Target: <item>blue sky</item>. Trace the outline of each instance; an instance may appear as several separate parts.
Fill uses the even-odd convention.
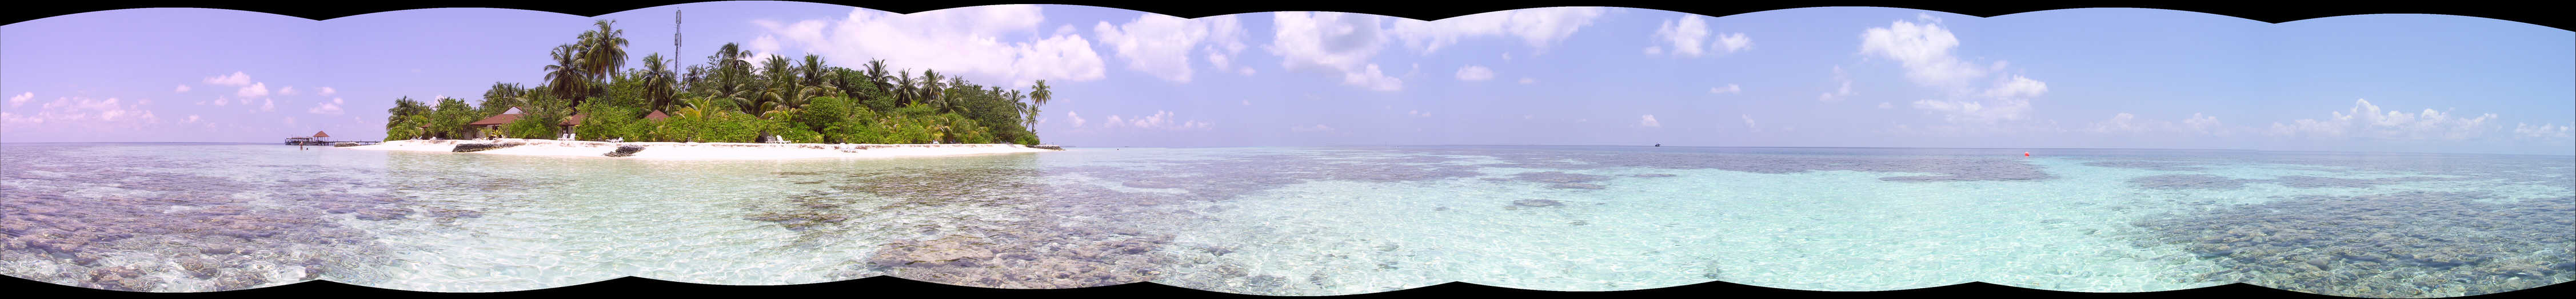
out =
[[[2069,9],[1984,18],[1920,10],[1852,7],[1787,9],[1722,17],[1628,8],[1552,8],[1503,11],[1428,22],[1362,14],[1279,12],[1182,19],[1121,9],[1056,5],[971,7],[902,15],[837,5],[787,2],[714,2],[658,7],[605,15],[626,32],[633,58],[671,51],[671,10],[687,11],[681,62],[700,65],[719,44],[736,41],[754,52],[793,56],[817,54],[842,67],[885,58],[895,69],[935,69],[987,85],[1046,80],[1059,92],[1036,129],[1051,143],[1081,146],[1240,146],[1372,144],[1510,144],[1752,146],[2184,148],[2552,154],[2576,154],[2576,35],[2566,30],[2485,18],[2411,14],[2341,16],[2277,24],[2192,12],[2145,9]],[[493,82],[540,84],[549,47],[571,41],[596,18],[507,9],[446,8],[386,12],[319,21],[253,12],[201,9],[132,9],[68,15],[0,27],[0,142],[168,141],[265,142],[325,129],[347,139],[377,139],[393,98],[476,97]]]

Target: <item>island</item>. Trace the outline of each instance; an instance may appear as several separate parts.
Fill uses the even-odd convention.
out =
[[[628,68],[628,43],[613,20],[597,20],[594,28],[548,51],[552,64],[542,66],[544,82],[532,87],[503,82],[492,85],[478,102],[442,96],[425,103],[403,95],[388,112],[385,142],[349,149],[462,152],[518,155],[620,157],[644,159],[780,159],[834,157],[885,157],[1055,151],[1061,147],[1042,145],[1033,129],[1040,108],[1055,95],[1045,80],[1035,80],[1028,91],[976,84],[960,76],[943,76],[935,70],[889,70],[887,60],[871,60],[858,69],[833,66],[813,53],[792,60],[786,56],[758,54],[728,42],[706,57],[706,64],[683,67],[658,52],[641,57],[640,68]]]
[[[1053,146],[1035,146],[1016,144],[860,144],[681,142],[615,142],[533,139],[498,138],[493,140],[396,140],[374,145],[354,146],[344,148],[363,150],[451,152],[509,155],[583,157],[608,157],[653,160],[764,160],[830,158],[883,158],[1043,152],[1061,150]]]

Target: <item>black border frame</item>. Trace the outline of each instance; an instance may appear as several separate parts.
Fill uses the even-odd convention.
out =
[[[797,1],[852,6],[901,13],[997,4],[1046,4],[1081,5],[1134,10],[1188,18],[1273,11],[1330,11],[1373,14],[1427,20],[1513,9],[1566,6],[1602,6],[1665,10],[1717,17],[1770,10],[1814,7],[1859,6],[1932,10],[1982,17],[2058,9],[2115,7],[2163,9],[2207,13],[2275,23],[2336,16],[2393,13],[2445,14],[2505,20],[2574,31],[2562,11],[2523,5],[2464,3],[2347,2],[2326,6],[2261,6],[2130,1],[2106,4],[1909,2],[1819,3],[1721,3],[1701,1],[1587,1],[1579,3],[1517,3],[1499,2],[1420,4],[1290,1],[1271,2],[1085,1],[1002,2],[990,1]],[[1002,289],[950,285],[883,276],[800,285],[758,286],[712,285],[628,277],[578,285],[533,290],[487,293],[443,293],[382,289],[321,280],[253,289],[196,293],[145,293],[81,288],[12,277],[0,280],[0,292],[21,299],[43,295],[184,297],[313,295],[341,297],[378,296],[565,297],[591,295],[723,296],[762,294],[871,297],[929,293],[941,296],[1113,296],[1268,297],[1199,290],[1149,283],[1066,289]],[[1388,292],[1332,296],[1350,298],[1536,296],[1547,297],[1602,296],[1674,298],[1724,296],[1787,297],[1910,297],[1941,296],[2159,298],[2238,296],[2310,298],[2350,298],[2282,290],[2240,283],[2193,289],[2131,293],[2093,293],[2031,289],[1978,282],[1905,290],[1862,292],[1813,291],[1773,288],[1716,281],[1691,285],[1624,291],[1580,292],[1529,290],[1456,282]],[[517,9],[590,16],[668,5],[713,1],[542,2],[475,0],[430,1],[275,2],[239,3],[168,1],[19,3],[0,13],[0,25],[58,16],[116,9],[178,7],[242,10],[321,20],[370,13],[416,9],[470,7]],[[2461,298],[2567,298],[2576,288],[2563,283],[2514,291]]]

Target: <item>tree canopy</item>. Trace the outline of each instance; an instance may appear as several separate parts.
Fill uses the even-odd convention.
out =
[[[757,57],[736,43],[724,43],[701,65],[690,65],[673,74],[670,64],[679,61],[656,52],[642,56],[641,69],[625,69],[627,42],[613,20],[599,20],[574,40],[545,50],[551,64],[541,67],[544,82],[534,87],[497,81],[476,104],[453,98],[436,99],[434,104],[399,97],[387,120],[388,139],[509,137],[514,138],[552,138],[560,128],[556,125],[574,114],[583,116],[571,133],[583,140],[714,142],[754,142],[778,140],[805,143],[1038,143],[1037,135],[1030,130],[1040,106],[1052,99],[1052,88],[1041,80],[1027,92],[1011,87],[980,85],[963,78],[928,69],[890,71],[886,60],[868,60],[859,68],[836,67],[818,55]],[[494,131],[466,124],[501,114],[515,107],[525,114]],[[656,111],[667,118],[646,119]]]

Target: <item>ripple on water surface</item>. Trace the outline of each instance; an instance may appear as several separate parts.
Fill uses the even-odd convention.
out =
[[[2022,287],[2095,292],[2159,291],[2242,281],[2300,291],[2347,296],[2418,297],[2489,293],[2570,281],[2576,177],[2565,174],[2576,159],[2491,156],[2298,154],[2247,152],[2068,151],[2055,157],[2026,158],[1964,149],[1738,149],[1590,147],[1397,147],[1126,149],[938,158],[692,162],[340,150],[263,146],[12,146],[0,155],[0,233],[0,270],[13,276],[92,288],[161,291],[227,290],[317,279],[408,290],[501,291],[558,287],[629,275],[686,282],[747,285],[810,283],[884,275],[958,285],[1011,288],[1064,288],[1147,282],[1247,294],[1320,295],[1380,292],[1455,281],[1547,290],[1628,290],[1716,281],[1813,290],[1892,290],[1981,281]]]

